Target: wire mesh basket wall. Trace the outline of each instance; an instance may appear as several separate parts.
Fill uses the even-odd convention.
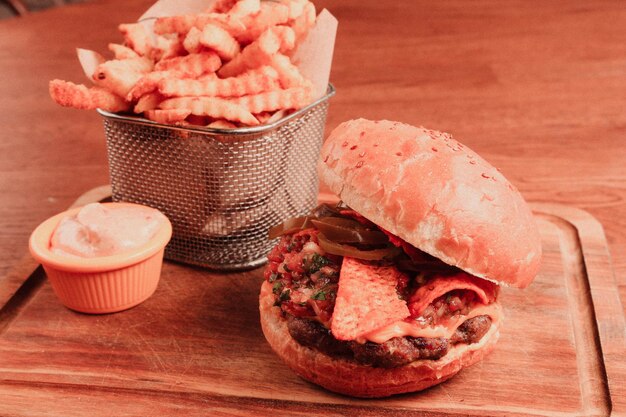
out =
[[[316,165],[322,143],[328,107],[328,100],[335,92],[330,85],[327,94],[316,102],[274,123],[258,127],[231,129],[185,128],[159,124],[139,118],[122,116],[102,111],[106,138],[113,200],[144,204],[161,210],[173,224],[173,236],[165,252],[166,259],[222,270],[234,270],[256,267],[265,262],[265,256],[275,243],[267,238],[268,229],[288,218],[308,213],[316,205],[318,189]]]

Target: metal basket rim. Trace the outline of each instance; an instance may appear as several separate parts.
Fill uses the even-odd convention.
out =
[[[244,127],[233,129],[225,129],[202,127],[177,126],[159,123],[141,117],[121,115],[103,110],[99,108],[95,110],[104,118],[128,123],[188,132],[196,132],[211,136],[224,136],[228,135],[239,136],[254,134],[262,134],[272,131],[296,118],[301,116],[313,108],[328,100],[335,95],[336,91],[333,85],[329,83],[326,94],[317,100],[293,113],[286,116],[270,124],[250,127]]]

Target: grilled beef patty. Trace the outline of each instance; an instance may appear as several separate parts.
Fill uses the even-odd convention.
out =
[[[447,354],[450,346],[459,343],[471,344],[480,341],[490,328],[491,324],[491,317],[484,315],[475,317],[464,322],[455,332],[449,340],[444,338],[398,337],[389,340],[381,344],[370,342],[360,343],[353,341],[342,341],[335,339],[329,330],[316,321],[287,315],[287,322],[290,335],[301,345],[316,349],[329,356],[350,359],[360,364],[386,368],[399,367],[420,359],[436,360]]]

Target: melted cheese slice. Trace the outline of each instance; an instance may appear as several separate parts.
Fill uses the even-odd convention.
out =
[[[426,326],[421,325],[416,321],[397,321],[393,323],[366,334],[356,340],[357,342],[362,343],[369,341],[380,344],[385,342],[395,337],[404,337],[408,336],[412,337],[435,338],[451,338],[457,328],[467,320],[482,315],[488,315],[492,320],[492,327],[500,321],[502,316],[502,307],[497,303],[492,303],[487,305],[477,305],[470,311],[468,315],[460,315],[447,320],[446,325]]]

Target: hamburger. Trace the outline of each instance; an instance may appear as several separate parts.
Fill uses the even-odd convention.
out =
[[[319,178],[339,197],[340,203],[320,205],[307,216],[290,219],[270,230],[270,237],[281,239],[269,254],[260,295],[260,314],[263,333],[276,354],[298,375],[329,390],[356,397],[380,397],[421,390],[449,379],[463,368],[476,363],[495,348],[502,322],[502,310],[498,298],[500,286],[527,287],[538,272],[541,256],[540,237],[529,208],[520,193],[497,169],[446,133],[395,122],[358,119],[340,124],[324,143],[318,167]]]

